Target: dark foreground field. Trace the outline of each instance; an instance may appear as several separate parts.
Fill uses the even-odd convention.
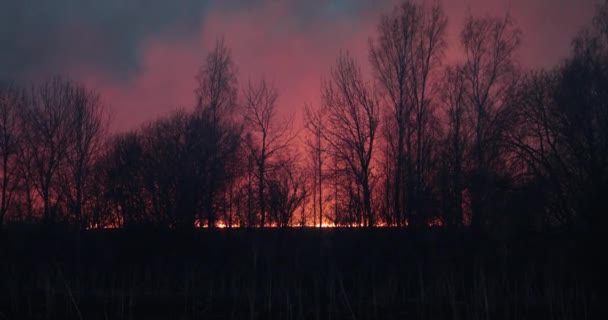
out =
[[[604,266],[599,262],[598,241],[584,236],[567,236],[558,233],[550,234],[523,235],[500,241],[488,237],[474,236],[467,231],[449,232],[440,230],[412,231],[386,228],[373,230],[315,229],[259,230],[204,230],[189,234],[178,234],[166,231],[106,231],[76,232],[21,229],[4,230],[0,235],[0,319],[342,319],[598,319],[600,301],[600,272]]]

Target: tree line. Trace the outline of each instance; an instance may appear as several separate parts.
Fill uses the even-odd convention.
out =
[[[236,64],[223,39],[218,41],[196,74],[196,105],[121,134],[109,133],[110,117],[98,93],[69,79],[58,77],[27,87],[6,84],[0,85],[0,222],[70,223],[80,228],[157,226],[184,229],[206,226],[249,227],[313,225],[422,227],[434,224],[457,228],[467,226],[480,230],[538,229],[547,227],[592,228],[606,224],[608,183],[608,4],[600,6],[592,22],[573,40],[570,56],[549,70],[525,70],[516,59],[522,33],[511,17],[468,16],[461,30],[457,47],[462,59],[454,64],[445,64],[447,16],[438,2],[426,6],[407,0],[382,16],[368,45],[370,74],[363,73],[360,63],[344,50],[320,84],[321,104],[304,106],[305,131],[296,133],[291,122],[278,113],[276,86],[264,80],[239,84]]]

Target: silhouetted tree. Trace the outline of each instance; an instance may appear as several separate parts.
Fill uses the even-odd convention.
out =
[[[338,166],[345,169],[344,173],[352,178],[361,194],[357,193],[357,197],[361,205],[366,226],[375,226],[374,212],[372,212],[372,162],[377,131],[379,124],[379,109],[377,99],[371,87],[363,80],[360,69],[348,53],[342,53],[339,58],[329,80],[323,83],[322,88],[323,107],[327,123],[326,130],[322,130],[324,137],[327,142],[329,155],[333,158]]]
[[[591,226],[599,230],[606,225],[606,213],[608,209],[608,203],[604,197],[608,192],[608,33],[606,22],[608,18],[608,4],[604,4],[599,10],[592,26],[575,39],[573,57],[566,62],[559,73],[556,101],[556,105],[559,117],[557,121],[558,142],[565,152],[562,157],[571,166],[571,181],[579,185],[573,194],[578,204],[582,219]]]
[[[405,222],[405,213],[412,219],[421,223],[425,220],[423,207],[424,198],[431,182],[428,176],[431,164],[431,145],[434,134],[433,78],[438,68],[446,46],[445,39],[447,20],[438,1],[429,8],[407,0],[395,8],[391,14],[383,16],[378,26],[378,35],[375,41],[370,41],[370,61],[377,81],[385,96],[388,116],[385,128],[391,155],[394,160],[392,176],[394,180],[391,184],[393,189],[392,210],[398,224],[402,226]]]
[[[71,144],[74,133],[74,113],[81,100],[81,94],[86,95],[90,94],[80,86],[68,80],[57,77],[33,87],[28,102],[22,110],[22,114],[24,126],[24,144],[30,149],[29,154],[32,158],[31,166],[27,169],[32,171],[33,181],[33,186],[40,198],[43,206],[43,213],[44,221],[49,224],[57,222],[58,214],[66,195],[61,183],[62,171],[65,167],[67,158],[71,150]]]
[[[198,196],[202,197],[201,183],[197,178],[198,159],[195,158],[196,154],[192,147],[194,140],[189,134],[189,115],[179,111],[171,115],[160,119],[152,123],[143,130],[141,135],[143,144],[145,187],[150,198],[149,210],[156,221],[161,225],[174,227],[179,229],[194,228],[195,216],[198,208],[196,200]]]
[[[144,167],[144,149],[142,145],[141,139],[137,132],[129,132],[129,133],[118,135],[112,139],[106,159],[107,162],[106,167],[107,173],[106,184],[106,195],[112,204],[112,208],[119,218],[120,225],[125,228],[129,228],[144,224],[151,220],[147,215],[148,200],[145,194]]]
[[[568,186],[561,179],[566,177],[561,173],[559,156],[561,152],[556,144],[554,132],[556,127],[554,123],[557,118],[553,104],[554,96],[557,85],[557,72],[534,71],[524,75],[518,87],[517,94],[512,102],[519,125],[509,132],[509,141],[518,161],[522,163],[522,173],[523,183],[535,183],[547,190],[548,197],[545,205],[550,214],[550,219],[558,223],[570,224],[573,218],[572,213],[572,203],[569,203],[567,194],[572,191],[565,190]],[[542,215],[542,212],[537,212],[536,215]]]
[[[289,144],[294,138],[291,134],[291,127],[289,122],[278,120],[276,112],[276,102],[278,95],[275,88],[267,84],[263,79],[257,86],[250,83],[244,92],[245,102],[245,125],[250,134],[249,138],[245,140],[255,163],[258,186],[257,190],[258,196],[257,200],[260,214],[260,227],[266,226],[266,214],[267,212],[266,203],[267,174],[273,169],[272,161],[281,155],[279,154],[287,151]]]
[[[571,226],[587,226],[600,229],[606,222],[605,213],[608,208],[603,197],[608,191],[608,124],[608,30],[605,25],[608,20],[608,4],[599,7],[592,24],[581,32],[574,42],[572,55],[553,71],[547,72],[543,71],[530,73],[521,84],[517,97],[518,122],[521,123],[520,130],[511,133],[510,141],[527,167],[527,172],[546,195],[545,206],[549,214],[549,223]]]
[[[215,47],[212,52],[208,54],[206,61],[199,71],[196,77],[198,84],[196,92],[197,96],[197,106],[193,120],[198,128],[194,132],[199,135],[199,143],[205,150],[199,154],[202,167],[201,171],[204,184],[203,193],[202,211],[209,227],[214,227],[218,218],[214,202],[221,196],[229,181],[233,180],[235,175],[234,169],[239,167],[234,165],[238,159],[237,151],[240,146],[239,138],[242,129],[235,122],[235,114],[237,103],[237,71],[230,52],[222,39],[217,41]]]
[[[39,205],[34,187],[36,177],[33,169],[34,163],[34,156],[35,150],[25,143],[24,135],[22,131],[22,143],[17,145],[18,159],[17,170],[18,186],[16,193],[16,219],[22,221],[33,222],[37,221],[36,212],[36,206]],[[22,124],[22,128],[26,126],[20,112],[20,121]]]
[[[198,86],[196,90],[197,100],[197,109],[209,109],[212,120],[218,120],[233,111],[236,106],[237,92],[237,70],[233,60],[230,49],[226,46],[223,38],[216,42],[214,49],[207,55],[205,63],[201,67],[196,77]]]
[[[306,190],[306,180],[303,173],[297,171],[295,159],[281,159],[277,164],[272,176],[268,180],[268,199],[269,211],[279,227],[286,227],[292,224],[295,211],[299,208],[304,205],[304,201],[307,195]]]
[[[482,18],[468,17],[461,35],[461,40],[465,55],[465,61],[462,66],[463,78],[465,82],[465,102],[469,116],[472,133],[471,151],[472,159],[472,166],[469,174],[470,185],[472,224],[473,228],[481,228],[486,222],[489,209],[493,180],[505,164],[504,134],[509,131],[509,115],[507,106],[508,94],[517,79],[517,70],[513,56],[520,43],[520,32],[508,15],[501,19],[486,17]]]
[[[322,109],[316,110],[312,110],[309,106],[305,106],[305,125],[311,137],[307,144],[310,152],[310,156],[313,164],[312,168],[313,174],[313,186],[312,190],[313,202],[313,214],[318,211],[319,227],[322,227],[323,219],[323,206],[324,202],[323,197],[323,159],[324,161],[326,151],[323,146],[323,132],[322,134],[324,124],[323,119]],[[313,215],[313,221],[317,220]]]
[[[70,115],[70,135],[67,142],[68,148],[66,153],[65,166],[60,175],[61,186],[65,189],[61,192],[65,195],[67,213],[73,218],[77,226],[81,228],[87,227],[89,215],[88,211],[91,198],[90,188],[94,188],[93,172],[95,164],[104,148],[109,120],[98,94],[81,86],[73,87]]]
[[[441,98],[445,108],[444,116],[446,130],[441,154],[440,177],[438,181],[441,192],[442,207],[445,223],[451,226],[461,226],[464,222],[463,193],[466,187],[464,174],[467,167],[468,154],[470,135],[468,114],[465,103],[466,85],[463,72],[459,67],[448,67],[445,72]]]
[[[0,171],[1,176],[0,183],[1,192],[0,209],[0,228],[3,224],[6,216],[13,204],[15,194],[19,185],[19,150],[20,146],[23,142],[21,138],[22,134],[21,120],[19,116],[19,111],[24,107],[25,101],[24,93],[18,88],[12,85],[4,85],[0,84],[0,160],[1,158]]]
[[[103,149],[100,154],[95,160],[89,172],[86,203],[88,212],[86,217],[87,223],[87,228],[97,229],[98,228],[116,228],[121,227],[122,218],[116,208],[108,192],[109,188],[108,178],[108,155],[110,151],[112,140],[106,139]]]
[[[247,202],[246,217],[245,221],[247,227],[254,227],[257,223],[255,212],[255,191],[254,187],[255,183],[255,174],[256,168],[255,161],[255,157],[253,153],[249,153],[246,158],[247,160],[247,165],[246,188],[247,192],[246,196]],[[245,144],[250,146],[253,145],[252,137],[249,133],[245,138]]]
[[[194,113],[188,132],[192,135],[193,151],[198,158],[199,168],[196,173],[203,182],[202,197],[202,212],[206,213],[205,217],[209,227],[214,227],[218,218],[215,207],[219,199],[235,180],[243,173],[242,163],[241,140],[242,127],[232,119],[233,114],[227,114],[220,118],[214,118],[213,112]]]

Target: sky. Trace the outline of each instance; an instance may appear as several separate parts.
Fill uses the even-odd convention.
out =
[[[194,104],[195,75],[218,38],[222,37],[231,50],[238,68],[240,84],[265,78],[275,85],[279,93],[278,106],[283,116],[301,118],[304,103],[318,104],[321,79],[328,74],[340,51],[348,51],[359,61],[364,71],[367,67],[368,40],[375,35],[376,27],[381,15],[391,12],[398,0],[229,0],[219,1],[183,0],[0,0],[0,80],[25,84],[36,82],[54,75],[63,75],[83,83],[99,92],[113,117],[111,131],[116,132],[126,131],[178,109],[190,109]],[[459,50],[458,36],[467,14],[501,16],[509,12],[523,33],[522,45],[517,54],[521,65],[526,68],[550,68],[568,55],[571,41],[580,29],[591,21],[598,0],[442,0],[448,19],[447,39],[449,47],[445,63],[456,62]]]

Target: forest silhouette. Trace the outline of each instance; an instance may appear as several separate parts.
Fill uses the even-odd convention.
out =
[[[607,48],[606,9],[602,6],[591,23],[573,41],[571,56],[551,70],[524,70],[515,59],[522,32],[509,17],[468,17],[459,37],[464,60],[460,64],[445,65],[447,17],[439,4],[427,6],[406,2],[380,19],[376,33],[369,40],[369,64],[373,73],[364,77],[359,64],[347,51],[342,52],[320,86],[322,102],[319,106],[306,105],[304,132],[295,132],[291,122],[277,115],[277,89],[264,79],[238,85],[236,64],[223,40],[218,41],[196,75],[196,105],[193,111],[178,111],[124,134],[108,133],[110,117],[98,93],[66,78],[56,77],[30,86],[4,85],[1,91],[1,142],[2,168],[0,221],[76,225],[79,229],[147,225],[175,228],[321,225],[350,226],[423,226],[433,222],[452,227],[499,228],[591,227],[602,225],[606,208],[607,163],[605,73]]]

